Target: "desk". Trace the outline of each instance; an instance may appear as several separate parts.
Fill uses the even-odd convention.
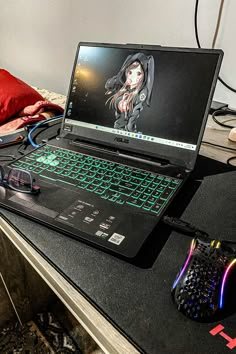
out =
[[[210,116],[209,116],[204,134],[202,141],[210,142],[211,143],[221,145],[229,148],[236,149],[236,142],[233,142],[228,139],[229,129],[221,127],[214,122]],[[231,157],[236,156],[236,151],[232,151],[219,148],[206,144],[202,143],[200,150],[200,154],[219,161],[226,163],[227,159]],[[236,166],[236,159],[231,163]]]
[[[109,354],[116,353],[123,354],[145,352],[149,354],[164,353],[188,353],[193,351],[197,344],[201,345],[201,353],[222,353],[228,350],[224,343],[210,336],[209,331],[215,324],[200,324],[190,321],[179,313],[172,304],[170,297],[170,288],[177,272],[183,261],[189,246],[190,240],[173,231],[151,269],[140,269],[93,248],[55,232],[5,210],[1,210],[0,227],[12,242],[47,283],[104,351]],[[185,219],[198,225],[202,225],[209,234],[218,236],[222,233],[228,238],[236,239],[236,235],[231,231],[236,229],[236,208],[232,208],[234,201],[232,194],[236,193],[235,172],[225,170],[225,166],[204,159],[198,162],[198,170],[205,171],[206,180],[196,194],[183,215]],[[225,325],[229,335],[236,336],[235,327],[236,316],[234,314]],[[227,195],[228,203],[221,212],[221,217],[225,224],[224,228],[216,219],[219,214],[220,207],[224,202],[224,195]],[[210,189],[211,195],[216,188],[222,192],[210,201],[205,199],[206,191]],[[212,149],[204,146],[201,151],[216,159],[219,157],[217,148],[213,154]],[[220,161],[224,161],[232,154],[224,150],[220,156]],[[210,131],[206,130],[204,138],[213,138]]]
[[[118,332],[115,328],[105,317],[101,315],[99,311],[74,287],[47,261],[16,231],[14,227],[7,222],[4,218],[0,216],[0,228],[8,238],[48,285],[74,316],[97,343],[105,353],[138,353],[138,352],[125,337]]]

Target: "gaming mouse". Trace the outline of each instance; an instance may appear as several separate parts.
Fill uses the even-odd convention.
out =
[[[221,315],[227,307],[227,303],[228,295],[232,289],[236,289],[236,253],[232,248],[228,246],[227,242],[214,240],[204,240],[200,238],[194,238],[191,243],[190,249],[186,259],[172,286],[172,297],[177,309],[190,318],[194,320],[203,321],[209,321],[213,320]]]

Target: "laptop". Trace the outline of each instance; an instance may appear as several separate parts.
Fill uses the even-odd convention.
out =
[[[223,55],[221,50],[173,48],[147,45],[127,45],[88,43],[83,42],[78,45],[70,83],[66,106],[59,138],[43,145],[7,166],[13,168],[20,168],[31,172],[41,190],[38,195],[28,195],[0,187],[0,205],[72,237],[109,252],[130,259],[136,256],[150,235],[154,234],[157,225],[193,170],[204,130]]]

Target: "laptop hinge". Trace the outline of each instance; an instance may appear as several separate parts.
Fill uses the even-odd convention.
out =
[[[96,151],[103,152],[107,152],[105,153],[113,155],[123,158],[131,160],[135,162],[139,162],[149,164],[154,166],[165,167],[168,165],[170,165],[170,161],[165,159],[157,158],[150,159],[150,158],[145,156],[133,153],[129,154],[126,152],[112,148],[109,148],[106,146],[89,142],[89,143],[78,139],[74,139],[76,140],[71,141],[71,144],[91,149],[91,148]]]

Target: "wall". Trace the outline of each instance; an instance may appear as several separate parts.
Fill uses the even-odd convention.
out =
[[[159,44],[173,46],[196,46],[193,28],[195,0],[121,0],[117,1],[111,0],[18,0],[0,0],[0,67],[7,69],[15,75],[33,85],[46,88],[61,93],[66,94],[68,87],[76,46],[79,41],[119,42]],[[225,4],[217,46],[223,48],[225,55],[220,75],[230,84],[236,88],[236,70],[234,69],[236,60],[236,48],[234,44],[236,32],[236,23],[234,17],[236,10],[236,0],[227,0]],[[220,0],[199,0],[199,35],[203,47],[210,47],[215,27],[218,8]],[[232,107],[236,107],[236,94],[230,92],[218,82],[215,99],[229,102]]]

